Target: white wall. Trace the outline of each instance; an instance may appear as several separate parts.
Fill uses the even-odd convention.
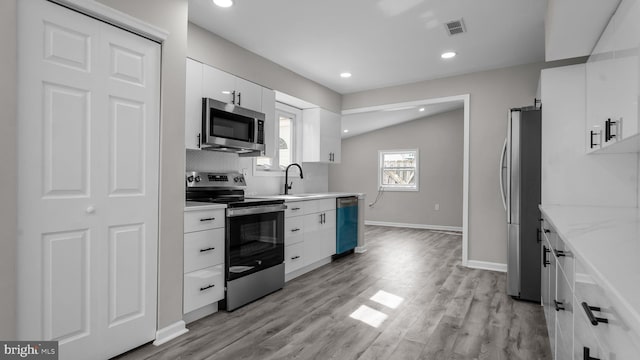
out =
[[[211,151],[191,150],[187,150],[186,160],[187,166],[187,171],[199,171],[218,172],[247,170],[246,180],[247,184],[246,195],[269,195],[283,193],[285,176],[254,176],[253,171],[253,158],[242,158],[235,154]],[[290,193],[307,193],[328,192],[328,164],[308,163],[301,163],[303,170],[303,180],[296,176],[290,176],[289,180],[294,183]],[[292,169],[289,175],[293,175],[295,170],[297,175],[297,169]]]
[[[350,109],[459,95],[470,94],[470,119],[469,226],[469,260],[481,261],[502,264],[506,264],[506,215],[500,197],[498,169],[501,149],[506,135],[508,109],[514,107],[532,105],[536,92],[540,70],[545,67],[557,66],[568,62],[531,64],[439,79],[343,95],[343,109]],[[584,62],[582,58],[568,61],[569,63]]]
[[[463,183],[463,150],[464,110],[458,109],[352,137],[343,140],[341,164],[332,165],[329,170],[329,187],[332,191],[365,193],[369,203],[375,200],[378,190],[378,150],[419,149],[419,191],[384,192],[377,204],[366,209],[365,220],[381,222],[407,224],[429,227],[462,227]],[[435,210],[435,204],[439,204],[439,210]]]
[[[268,88],[286,93],[336,113],[340,113],[341,107],[341,95],[321,85],[314,82],[232,43],[194,24],[188,23],[188,57],[230,73]]]
[[[543,70],[541,75],[542,117],[542,204],[550,205],[619,206],[626,207],[636,207],[638,203],[638,154],[585,154],[586,136],[585,64],[571,66]]]

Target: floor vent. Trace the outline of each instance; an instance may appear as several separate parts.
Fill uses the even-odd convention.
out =
[[[445,27],[447,31],[447,32],[450,36],[466,32],[466,31],[463,20],[462,19],[450,21],[446,23],[445,22]]]

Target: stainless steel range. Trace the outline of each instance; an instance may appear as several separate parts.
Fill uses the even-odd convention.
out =
[[[243,175],[239,173],[220,173],[186,172],[186,200],[213,203],[227,203],[226,216],[225,277],[225,299],[220,302],[221,309],[233,310],[279,289],[284,286],[284,211],[286,207],[283,200],[245,199],[244,194],[246,183]]]

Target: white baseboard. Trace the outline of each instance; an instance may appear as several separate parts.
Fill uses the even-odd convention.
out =
[[[434,230],[445,231],[462,232],[462,227],[436,225],[420,224],[400,223],[390,222],[372,221],[366,220],[364,225],[371,225],[393,227],[410,228],[421,229]]]
[[[466,266],[470,268],[486,270],[501,272],[507,272],[507,264],[490,262],[481,261],[473,260],[468,260]]]
[[[357,246],[354,250],[355,253],[363,253],[367,251],[366,245],[364,246]]]
[[[157,330],[156,335],[156,339],[152,344],[156,346],[159,346],[188,332],[189,331],[185,326],[185,321],[180,320],[164,328]]]
[[[292,280],[306,273],[316,269],[332,262],[332,257],[329,257],[322,259],[315,262],[297,270],[285,274],[285,282]]]
[[[205,317],[217,312],[218,310],[218,302],[213,302],[215,303],[207,305],[183,315],[183,321],[187,324]]]

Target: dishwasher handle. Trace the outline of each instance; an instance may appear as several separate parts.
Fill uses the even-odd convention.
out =
[[[357,206],[358,204],[358,199],[355,195],[351,197],[346,197],[336,198],[336,206],[337,208],[341,208],[353,206]]]

